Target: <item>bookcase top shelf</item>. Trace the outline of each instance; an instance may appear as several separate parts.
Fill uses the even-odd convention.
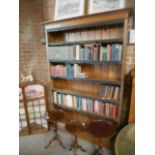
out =
[[[111,99],[104,99],[100,98],[98,94],[91,92],[86,92],[77,90],[77,91],[70,90],[66,89],[58,89],[54,88],[56,89],[52,89],[52,91],[56,91],[56,92],[68,95],[68,94],[71,95],[82,97],[86,97],[98,100],[99,101],[111,103],[119,104],[119,101]]]
[[[123,24],[123,20],[117,20],[113,21],[101,22],[98,23],[92,24],[85,24],[77,26],[72,26],[60,28],[51,29],[53,28],[48,29],[47,32],[55,32],[60,31],[58,32],[63,31],[73,30],[86,29],[97,28],[102,27],[106,27],[118,25],[116,26],[122,26]]]
[[[68,42],[50,42],[49,41],[48,46],[63,46],[67,45],[65,46],[70,45],[82,44],[97,43],[109,44],[114,43],[123,43],[123,39],[107,39],[103,40],[96,40],[82,41],[76,41],[70,42],[72,41]]]
[[[122,63],[122,61],[103,61],[89,60],[62,60],[56,59],[53,59],[49,60],[49,62],[53,63],[57,63],[61,64],[59,63],[70,64],[110,64],[121,65]]]
[[[123,20],[129,16],[131,12],[132,9],[120,9],[118,10],[110,11],[101,13],[91,14],[77,17],[60,20],[50,21],[45,22],[41,23],[44,24],[47,31],[47,32],[51,32],[62,31],[78,29],[85,28],[95,27],[106,26],[117,25],[117,26],[121,24],[121,26],[124,22]]]
[[[60,76],[51,75],[51,78],[60,79],[71,80],[82,81],[89,82],[93,82],[102,84],[106,84],[114,86],[120,86],[121,84],[120,80],[114,80],[110,79],[112,80],[107,80],[95,78],[87,77],[89,78],[71,78]]]
[[[89,116],[93,118],[94,119],[99,119],[111,121],[115,123],[117,123],[117,118],[111,118],[103,114],[93,113],[85,111],[83,111],[72,108],[62,105],[60,105],[53,103],[53,105],[57,108],[63,109],[68,111],[80,113],[80,114]]]

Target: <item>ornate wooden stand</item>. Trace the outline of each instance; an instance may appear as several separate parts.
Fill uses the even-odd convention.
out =
[[[116,129],[115,125],[110,122],[102,120],[94,120],[93,122],[89,124],[88,129],[91,134],[95,136],[95,137],[100,139],[100,141],[98,145],[98,149],[96,153],[94,154],[97,155],[103,155],[103,147],[101,139],[104,138],[109,138],[113,136],[114,136],[115,132],[116,134]]]
[[[86,128],[86,124],[84,122],[75,120],[74,121],[70,121],[70,122],[66,124],[66,129],[70,132],[74,134],[75,136],[74,140],[69,149],[70,151],[73,150],[73,154],[76,155],[77,155],[77,152],[79,148],[82,152],[86,152],[86,151],[80,144],[79,146],[78,140],[77,133],[84,131]]]
[[[46,118],[52,127],[54,132],[54,136],[49,140],[48,144],[44,147],[45,149],[49,148],[50,144],[51,145],[53,141],[57,140],[62,147],[63,148],[65,149],[65,147],[62,142],[60,138],[60,135],[59,137],[57,130],[58,132],[58,129],[56,121],[61,120],[63,118],[64,114],[65,113],[61,110],[57,110],[50,112]]]

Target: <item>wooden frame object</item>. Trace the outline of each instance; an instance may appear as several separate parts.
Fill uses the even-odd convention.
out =
[[[101,12],[112,11],[120,8],[120,0],[109,0],[111,1],[107,0],[89,0],[89,8],[88,6],[89,13],[96,13]]]
[[[59,0],[56,0],[55,11],[55,20],[69,18],[79,16],[84,14],[84,0],[67,0],[63,1]]]
[[[69,121],[73,119],[78,120],[82,120],[88,123],[95,119],[99,119],[98,118],[114,122],[119,126],[121,123],[121,117],[124,88],[125,62],[126,47],[128,42],[128,19],[132,13],[132,9],[121,9],[119,10],[111,11],[107,12],[88,15],[67,19],[52,21],[44,22],[43,25],[45,26],[46,46],[49,64],[48,71],[50,76],[49,80],[51,95],[52,96],[51,101],[53,108],[58,109],[65,109],[65,115],[64,120]],[[97,59],[95,60],[90,60],[82,59],[84,60],[70,59],[71,58],[64,59],[64,56],[61,57],[61,53],[65,53],[66,47],[70,47],[80,45],[95,44],[104,46],[105,45],[121,44],[123,48],[122,49],[122,56],[121,61],[106,61]],[[63,100],[61,94],[70,99],[71,95],[75,98],[70,100],[76,101],[75,97],[80,97],[86,99],[91,99],[94,108],[94,104],[99,104],[93,101],[98,100],[103,103],[105,103],[109,107],[113,107],[110,105],[118,105],[118,113],[117,117],[112,117],[106,114],[98,113],[98,110],[103,108],[101,103],[101,108],[98,108],[96,111],[92,110],[91,112],[86,110],[88,108],[87,106],[82,109],[68,105],[64,105],[64,102],[60,102],[63,104],[58,104],[55,96]],[[88,78],[69,77],[63,76],[51,75],[51,66],[56,66],[58,65],[65,66],[69,64],[72,66],[77,63],[81,68],[82,72],[89,74]],[[120,88],[118,103],[116,100],[106,98],[102,98],[99,94],[101,84],[111,86],[119,86]],[[108,35],[110,34],[114,34],[114,31],[120,29],[118,35]],[[53,59],[53,55],[56,53],[58,55],[57,59]],[[58,52],[53,53],[55,47],[58,48]],[[87,104],[89,101],[82,100]]]
[[[47,97],[46,86],[41,83],[36,83],[32,82],[34,83],[21,84],[20,87],[20,98],[19,96],[20,106],[19,115],[20,121],[19,126],[20,124],[20,130],[19,135],[22,135],[33,134],[47,131],[49,128],[48,124],[46,120],[44,120],[43,115],[48,110]],[[24,123],[23,127],[22,124],[22,123]]]
[[[117,10],[120,9],[133,7],[133,0],[89,0],[88,10],[88,14],[96,13],[100,12],[104,12]]]

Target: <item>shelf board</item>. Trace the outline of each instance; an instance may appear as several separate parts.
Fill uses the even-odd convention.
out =
[[[122,61],[106,61],[92,60],[66,60],[54,59],[50,59],[49,62],[54,63],[58,63],[73,64],[118,64],[116,65],[122,64]]]
[[[54,91],[55,91],[59,93],[72,95],[77,96],[83,97],[87,97],[98,100],[104,102],[112,103],[119,104],[119,101],[111,99],[104,99],[100,97],[99,96],[98,94],[91,92],[79,91],[78,89],[77,91],[65,89],[58,89],[54,88],[54,89],[51,90]]]
[[[117,122],[117,118],[111,118],[103,114],[93,113],[85,111],[79,110],[69,107],[66,106],[53,103],[53,105],[57,108],[61,108],[61,109],[73,112],[81,113],[80,114],[89,116],[95,119],[109,120],[112,121]]]
[[[75,78],[70,78],[62,76],[58,76],[52,75],[49,77],[56,79],[60,79],[71,80],[84,81],[89,82],[93,82],[102,84],[106,84],[116,86],[120,86],[121,84],[122,83],[118,80],[108,80],[93,78],[90,77],[86,78],[77,78],[79,77]]]
[[[62,46],[71,45],[82,44],[97,43],[102,43],[106,44],[110,43],[108,44],[115,43],[123,43],[123,39],[105,39],[103,40],[91,40],[87,41],[89,40],[85,41],[77,41],[63,42],[52,42],[48,43],[48,46]]]

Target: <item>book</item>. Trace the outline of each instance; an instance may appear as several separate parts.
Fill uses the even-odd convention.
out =
[[[55,90],[53,93],[54,101],[54,103],[57,104],[57,92]]]
[[[119,98],[119,94],[120,88],[119,87],[115,87],[113,97],[114,100],[118,100]]]
[[[111,58],[111,61],[118,61],[118,48],[116,47],[117,45],[116,44],[112,44]]]
[[[86,98],[82,98],[82,109],[83,111],[87,111],[87,99]]]
[[[80,45],[76,45],[76,60],[80,60]]]
[[[98,101],[96,99],[94,102],[94,112],[97,113],[98,113],[99,109]]]
[[[107,47],[103,47],[103,54],[102,59],[103,61],[107,61]]]
[[[111,61],[111,49],[112,51],[111,46],[109,43],[107,46],[107,61]]]
[[[99,59],[101,62],[103,59],[103,46],[100,46],[100,50]]]
[[[81,39],[82,41],[86,41],[88,37],[87,36],[87,31],[82,31],[81,34]]]
[[[67,95],[66,98],[66,102],[68,107],[72,107],[72,96],[71,95]]]
[[[95,40],[101,40],[102,38],[102,30],[100,29],[98,30],[93,31],[96,33],[94,33],[95,35]]]

